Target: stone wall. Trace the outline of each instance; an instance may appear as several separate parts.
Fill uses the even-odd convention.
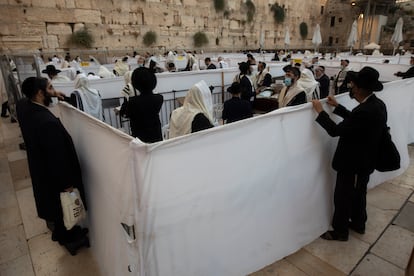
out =
[[[143,36],[147,31],[151,30],[157,33],[158,38],[155,46],[164,49],[193,49],[193,35],[199,31],[205,32],[209,39],[209,44],[202,48],[206,50],[215,48],[231,50],[254,49],[259,48],[260,34],[264,33],[265,39],[264,49],[284,48],[284,38],[286,25],[290,28],[291,43],[290,48],[312,48],[311,40],[314,27],[317,23],[321,23],[321,8],[327,0],[310,1],[298,0],[277,0],[278,5],[285,6],[286,18],[282,24],[275,24],[270,7],[275,0],[252,0],[257,11],[252,22],[247,22],[246,10],[242,0],[226,0],[226,11],[216,12],[213,0],[99,0],[47,0],[0,0],[0,8],[2,12],[0,19],[0,50],[4,52],[21,51],[34,51],[40,49],[54,51],[77,48],[67,43],[69,36],[75,31],[85,27],[92,33],[95,40],[93,47],[97,49],[139,50],[144,47],[142,40]],[[302,21],[307,23],[309,32],[307,39],[301,40],[299,33],[299,25]]]

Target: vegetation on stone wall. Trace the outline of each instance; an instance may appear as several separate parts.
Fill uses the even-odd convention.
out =
[[[157,36],[156,32],[153,31],[149,31],[145,33],[143,37],[143,44],[148,47],[156,43],[157,40]]]
[[[85,28],[80,29],[80,30],[73,32],[69,38],[68,43],[79,47],[91,48],[93,43],[94,43],[94,38],[90,32]]]
[[[277,3],[276,3],[271,6],[271,10],[273,13],[273,17],[276,23],[282,23],[284,21],[285,17],[285,12],[284,8]]]
[[[306,38],[308,34],[308,27],[306,23],[305,22],[301,22],[303,23],[300,23],[299,27],[300,31],[300,34],[302,39],[306,39]]]
[[[225,7],[225,0],[214,0],[214,4],[215,10],[219,12],[219,11],[223,11]]]
[[[207,35],[204,32],[200,31],[196,33],[195,33],[193,37],[194,45],[196,47],[201,47],[208,44],[209,42]]]
[[[253,21],[256,10],[254,3],[250,0],[246,0],[245,5],[245,6],[247,10],[247,22],[249,22],[249,23]]]

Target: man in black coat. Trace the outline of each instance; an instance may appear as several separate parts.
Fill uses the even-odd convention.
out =
[[[329,94],[330,85],[330,81],[329,77],[325,74],[325,67],[320,65],[315,68],[315,77],[316,81],[318,81],[320,85],[320,93],[319,98],[321,99],[326,98]]]
[[[414,56],[412,56],[410,60],[410,63],[411,67],[405,72],[400,72],[400,71],[394,74],[395,76],[402,77],[402,79],[410,78],[414,77]]]
[[[74,249],[74,243],[84,238],[85,231],[80,230],[80,227],[75,227],[68,231],[64,226],[62,209],[60,199],[60,193],[67,191],[71,192],[76,186],[83,197],[84,193],[80,167],[75,149],[71,137],[58,118],[53,115],[47,107],[50,105],[52,97],[57,96],[62,98],[63,94],[59,92],[55,91],[50,81],[45,78],[29,77],[22,83],[22,92],[27,98],[21,100],[17,105],[17,114],[24,141],[26,146],[29,168],[31,176],[33,189],[38,216],[46,221],[48,226],[52,231],[52,240],[57,241],[61,244]]]
[[[334,198],[335,209],[332,222],[333,231],[328,231],[321,236],[323,239],[344,241],[348,240],[349,228],[361,234],[365,234],[365,224],[367,219],[366,206],[366,195],[369,178],[376,166],[376,161],[380,150],[379,146],[382,132],[386,129],[387,113],[385,104],[373,94],[373,91],[379,91],[383,89],[383,85],[378,81],[379,73],[374,68],[364,67],[358,72],[347,72],[350,80],[350,97],[356,99],[360,104],[350,112],[343,106],[338,104],[334,97],[328,96],[328,104],[335,107],[334,113],[345,119],[337,125],[323,109],[319,100],[312,100],[314,108],[319,114],[316,120],[332,137],[340,136],[339,141],[331,166],[337,171],[337,177]]]
[[[224,102],[222,117],[224,123],[230,123],[248,118],[253,116],[250,102],[240,99],[241,90],[240,83],[235,82],[226,90],[232,94],[232,98]]]

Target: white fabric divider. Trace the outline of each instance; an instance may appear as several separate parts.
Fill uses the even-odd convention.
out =
[[[129,137],[67,105],[60,105],[60,117],[72,136],[80,158],[88,199],[93,253],[104,275],[243,275],[257,270],[292,253],[312,241],[329,228],[333,208],[332,200],[335,173],[331,167],[331,161],[338,139],[331,138],[314,120],[316,115],[309,104],[282,109],[246,120],[153,144],[145,144],[134,138],[128,147]],[[402,156],[402,168],[397,171],[385,173],[374,172],[368,185],[371,187],[401,174],[409,165],[407,146],[414,139],[414,93],[414,81],[405,80],[386,84],[384,91],[376,94],[387,103],[388,120],[393,138]],[[137,240],[128,242],[119,223],[135,223]],[[337,96],[339,102],[351,109],[357,104],[346,95]],[[338,117],[331,115],[335,120],[340,121]]]
[[[136,243],[128,243],[125,232],[121,226],[121,221],[130,226],[135,224],[135,217],[132,212],[135,208],[130,209],[137,201],[134,182],[133,168],[131,167],[132,153],[128,145],[133,138],[105,124],[65,103],[60,103],[59,107],[61,120],[72,136],[78,155],[81,166],[83,182],[85,187],[88,219],[90,234],[91,250],[99,266],[101,275],[125,275],[129,264],[135,262],[138,257]]]

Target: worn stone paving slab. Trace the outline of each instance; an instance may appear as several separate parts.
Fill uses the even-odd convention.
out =
[[[308,275],[284,259],[282,259],[254,273],[248,275],[251,276],[276,276],[280,275],[287,276],[306,276]]]
[[[289,256],[288,255],[285,259],[292,264],[297,267],[308,275],[313,276],[345,276],[346,274],[337,269],[328,263],[325,262],[303,249],[302,249]]]
[[[51,240],[50,234],[41,234],[29,240],[29,247],[34,269],[36,275],[65,275],[88,276],[92,275],[97,276],[101,275],[97,265],[92,256],[90,249],[86,248],[83,248],[79,250],[76,256],[72,256],[67,252],[65,248],[58,243]]]
[[[0,230],[4,230],[9,228],[18,226],[18,225],[22,224],[22,220],[20,215],[20,211],[18,207],[18,204],[15,193],[14,191],[6,191],[1,193],[0,194]]]
[[[393,192],[406,197],[410,196],[413,191],[413,190],[405,185],[401,184],[396,184],[392,182],[386,182],[382,184],[378,186],[379,187],[388,191]]]
[[[30,178],[30,173],[29,171],[27,159],[20,159],[22,160],[18,160],[11,162],[9,162],[11,176],[12,176],[13,181],[22,180],[29,178]]]
[[[351,275],[352,276],[368,276],[372,275],[379,276],[404,276],[404,270],[372,254],[368,254],[357,267]]]
[[[17,160],[27,159],[27,155],[25,151],[19,150],[20,151],[9,152],[7,155],[8,161],[10,162],[19,161]]]
[[[23,224],[15,227],[4,230],[0,232],[0,265],[10,261],[29,253],[24,231],[23,228]]]
[[[17,191],[28,188],[30,187],[31,189],[32,185],[31,178],[24,178],[26,179],[17,180],[13,182],[15,191]]]
[[[32,263],[29,254],[27,254],[10,261],[0,265],[0,275],[3,276],[35,276],[33,269]]]
[[[367,193],[367,204],[370,204],[380,209],[385,210],[399,210],[402,206],[406,200],[407,197],[381,188],[382,187],[376,187],[372,189]]]
[[[407,202],[405,206],[403,208],[400,213],[394,221],[393,223],[408,230],[412,232],[414,232],[414,203],[410,202]]]
[[[40,234],[48,232],[48,229],[44,220],[39,218],[37,214],[33,192],[31,187],[24,189],[16,192],[16,194],[24,226],[26,237],[26,239],[29,239]]]
[[[10,191],[14,191],[13,183],[12,180],[11,176],[9,172],[5,173],[0,173],[0,193]]]
[[[337,269],[348,275],[356,265],[363,257],[368,250],[370,245],[369,244],[358,239],[350,235],[348,242],[333,241],[329,241],[319,238],[313,242],[309,244],[304,248],[313,255],[319,258],[323,261],[331,265]]]
[[[380,209],[372,205],[368,204],[367,207],[367,211],[368,219],[366,225],[366,229],[365,234],[362,235],[350,230],[350,234],[359,239],[372,245],[378,238],[384,230],[392,221],[398,211],[396,210],[386,210]]]
[[[371,250],[371,253],[396,265],[402,269],[406,268],[414,243],[414,233],[395,225],[390,225],[378,241]]]

